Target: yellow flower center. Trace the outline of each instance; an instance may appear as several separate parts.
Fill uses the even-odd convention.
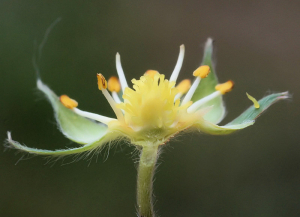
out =
[[[178,98],[174,103],[174,99],[178,91],[175,87],[175,82],[168,81],[163,74],[157,73],[153,76],[146,74],[140,78],[140,80],[132,79],[133,89],[127,87],[123,93],[124,103],[118,104],[118,107],[124,111],[125,123],[135,131],[146,130],[152,130],[156,129],[167,130],[176,126],[180,121],[183,114],[187,115],[186,111],[187,107],[191,105],[192,101],[184,105],[180,105],[180,101]]]

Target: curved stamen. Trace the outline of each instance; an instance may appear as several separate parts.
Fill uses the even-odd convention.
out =
[[[99,115],[97,114],[84,111],[81,110],[76,108],[71,109],[77,114],[84,117],[94,120],[96,120],[96,121],[106,124],[107,126],[109,122],[117,119],[107,117],[105,116]]]
[[[219,96],[231,91],[234,85],[234,83],[230,80],[226,82],[225,83],[216,85],[215,90],[216,88],[216,91],[205,97],[197,101],[190,106],[187,110],[188,113],[190,113],[194,112],[198,109],[204,104],[213,99]]]
[[[210,70],[209,66],[205,65],[204,65],[202,66],[201,66],[193,72],[193,75],[197,77],[189,90],[186,95],[181,104],[183,105],[188,102],[190,101],[198,86],[200,84],[201,78],[206,78],[210,72]]]
[[[100,115],[84,111],[81,110],[76,108],[78,105],[77,101],[76,101],[73,99],[72,99],[66,95],[63,95],[59,97],[61,103],[67,108],[72,110],[77,114],[83,117],[84,117],[95,120],[99,122],[103,123],[107,125],[110,121],[115,120],[117,119],[115,119]]]
[[[183,60],[184,59],[185,47],[186,46],[182,45],[180,46],[180,50],[177,62],[175,67],[171,75],[170,80],[171,81],[175,81],[175,83],[177,79],[182,66]]]
[[[204,104],[213,99],[217,97],[218,96],[222,95],[220,91],[216,91],[211,94],[197,101],[190,106],[187,110],[188,113],[190,113],[194,112]]]
[[[125,76],[121,63],[120,56],[118,52],[116,55],[116,67],[119,78],[121,85],[123,93],[124,93],[125,88],[128,87],[128,86]]]
[[[116,107],[116,103],[112,97],[109,93],[106,88],[107,88],[107,82],[103,75],[100,73],[98,73],[97,76],[98,82],[98,86],[99,90],[101,90],[103,94],[106,98],[112,108],[118,119],[120,121],[124,122],[124,117],[122,111],[118,108]]]

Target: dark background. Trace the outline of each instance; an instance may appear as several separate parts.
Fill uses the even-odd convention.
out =
[[[159,161],[154,187],[156,199],[155,207],[160,217],[202,216],[300,216],[300,179],[299,109],[300,27],[300,1],[141,1],[125,0],[112,1],[10,0],[1,0],[0,8],[0,140],[5,141],[7,131],[12,131],[12,138],[31,147],[54,149],[77,146],[65,138],[56,128],[51,107],[35,89],[35,75],[32,65],[33,48],[34,40],[41,41],[46,29],[59,16],[63,20],[53,29],[44,48],[41,69],[43,80],[58,94],[67,94],[78,101],[81,109],[110,116],[114,114],[96,84],[96,73],[102,73],[107,77],[116,75],[115,54],[120,51],[128,82],[133,78],[138,78],[148,69],[155,69],[169,76],[175,66],[180,44],[186,44],[186,54],[179,80],[192,77],[191,73],[200,65],[204,43],[208,37],[216,38],[217,72],[220,81],[234,80],[236,85],[234,90],[225,96],[228,113],[223,123],[230,121],[252,104],[245,96],[246,91],[258,99],[270,92],[290,91],[294,99],[276,104],[260,117],[255,125],[230,136],[212,136],[196,133],[179,137],[165,147]],[[122,144],[111,149],[103,150],[96,163],[96,157],[91,161],[84,160],[66,165],[72,158],[52,164],[46,164],[47,160],[38,156],[14,165],[22,155],[10,150],[0,153],[0,215],[29,217],[135,216],[136,161],[137,157],[133,147]]]

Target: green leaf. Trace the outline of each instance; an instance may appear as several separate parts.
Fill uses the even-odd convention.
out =
[[[107,134],[103,137],[97,141],[87,144],[77,148],[64,149],[54,150],[50,150],[31,148],[20,144],[19,142],[12,140],[10,131],[7,133],[8,137],[7,139],[8,147],[17,149],[21,151],[27,152],[33,154],[42,155],[61,156],[69,155],[74,154],[78,154],[86,151],[93,150],[100,147],[111,140],[117,137],[117,136],[110,133]]]
[[[191,100],[195,102],[204,97],[209,95],[214,92],[215,92],[215,87],[218,83],[218,81],[215,70],[214,64],[212,59],[213,51],[213,40],[209,37],[205,45],[204,54],[203,59],[201,65],[207,65],[211,68],[211,72],[206,78],[202,79]],[[223,118],[225,114],[225,107],[223,103],[222,96],[219,96],[214,99],[202,105],[199,109],[211,106],[213,105],[213,107],[204,117],[204,119],[216,124],[220,122]]]
[[[201,131],[209,134],[216,135],[223,135],[232,133],[238,130],[243,129],[254,124],[256,118],[271,105],[280,100],[289,98],[289,96],[288,92],[284,92],[282,93],[272,94],[265,97],[258,101],[260,108],[255,108],[254,105],[250,106],[247,110],[235,119],[229,123],[224,126],[219,126],[204,119],[198,121],[198,122],[195,126]]]
[[[234,124],[240,124],[246,122],[255,120],[258,116],[270,106],[276,102],[280,100],[289,98],[289,96],[288,92],[284,92],[282,93],[278,93],[269,95],[265,97],[258,101],[258,102],[260,106],[259,108],[255,108],[254,105],[250,106],[248,109],[235,119],[229,123],[224,126],[236,125]]]
[[[80,144],[86,144],[91,143],[100,139],[107,133],[107,126],[103,124],[90,120],[79,115],[75,113],[71,110],[62,105],[60,101],[58,96],[47,86],[40,80],[38,80],[37,85],[38,89],[42,91],[46,96],[50,102],[54,110],[56,121],[57,119],[58,126],[61,131],[65,136],[71,140]]]

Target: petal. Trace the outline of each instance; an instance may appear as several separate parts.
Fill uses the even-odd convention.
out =
[[[12,140],[10,131],[9,133],[8,131],[8,137],[7,139],[8,147],[17,149],[21,151],[27,152],[33,154],[41,155],[62,156],[74,154],[78,154],[83,152],[96,149],[101,147],[106,143],[116,138],[118,136],[111,133],[108,133],[100,139],[91,143],[82,146],[78,148],[62,149],[54,150],[50,150],[31,148],[20,144],[19,142]]]
[[[66,137],[75,142],[82,144],[86,144],[91,143],[100,139],[107,133],[107,126],[88,119],[81,116],[75,113],[71,110],[62,105],[57,95],[47,86],[40,80],[38,80],[37,85],[38,89],[42,91],[46,96],[50,102],[54,110],[56,119],[60,130]]]
[[[256,118],[271,105],[280,100],[289,98],[289,96],[288,92],[284,92],[282,93],[272,94],[265,97],[258,101],[260,108],[255,108],[254,105],[250,106],[248,109],[235,119],[229,123],[224,126],[219,126],[215,124],[203,119],[199,121],[196,125],[197,128],[201,131],[209,134],[218,135],[223,135],[231,133],[237,131],[237,130],[245,128],[254,124]]]
[[[194,102],[197,101],[202,98],[209,95],[214,92],[215,92],[215,87],[218,83],[218,80],[215,72],[214,65],[212,58],[213,52],[213,41],[210,37],[206,42],[205,46],[203,59],[201,65],[207,65],[211,68],[211,73],[204,79],[202,79],[193,96],[191,100]],[[225,107],[223,103],[222,96],[219,96],[214,99],[202,105],[199,109],[207,107],[213,105],[213,107],[204,117],[204,119],[211,122],[216,124],[220,122],[224,117],[225,113]]]

